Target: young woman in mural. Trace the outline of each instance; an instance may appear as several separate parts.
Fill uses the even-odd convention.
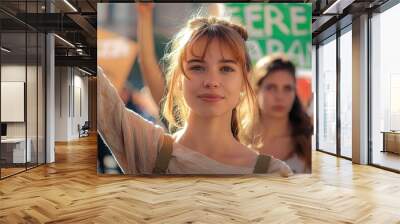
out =
[[[262,153],[272,155],[277,158],[285,160],[296,173],[310,172],[311,166],[311,133],[312,129],[310,121],[300,104],[299,99],[296,94],[295,68],[291,62],[283,59],[282,63],[272,63],[268,77],[273,77],[267,79],[267,72],[264,68],[269,61],[267,57],[260,60],[255,69],[253,81],[253,87],[257,93],[258,108],[254,118],[244,130],[243,143],[257,149]],[[144,79],[150,87],[154,100],[158,103],[161,101],[162,91],[165,87],[163,74],[158,65],[154,52],[152,10],[153,5],[147,4],[140,4],[137,6],[138,18],[138,39],[140,47],[139,56],[141,61],[140,65],[143,72]],[[288,92],[283,99],[274,92],[278,91],[281,92],[283,87]],[[273,86],[271,92],[259,87],[264,85]],[[243,117],[254,116],[250,113]],[[259,84],[257,80],[262,80],[263,82]],[[283,106],[279,101],[284,100]],[[274,89],[279,87],[279,91]],[[276,101],[269,100],[272,98]],[[279,116],[273,117],[278,114]]]
[[[135,113],[125,108],[114,88],[100,68],[98,72],[98,131],[110,149],[125,174],[239,174],[262,173],[279,173],[283,176],[288,176],[292,174],[291,170],[284,162],[266,155],[262,155],[240,143],[245,126],[250,124],[252,116],[241,116],[244,107],[250,108],[250,113],[254,111],[255,105],[255,96],[248,78],[250,70],[250,60],[245,44],[247,33],[243,27],[221,19],[212,17],[191,19],[186,25],[174,38],[171,43],[171,50],[168,56],[167,81],[167,87],[163,109],[163,114],[171,126],[180,129],[172,136],[164,133],[163,129],[146,121]]]
[[[309,173],[311,170],[311,145],[312,125],[311,120],[305,111],[296,92],[296,70],[294,64],[283,55],[273,55],[262,58],[258,61],[252,72],[252,86],[257,96],[258,106],[258,110],[252,124],[246,127],[244,142],[251,147],[258,149],[259,153],[271,155],[286,162],[295,173]]]

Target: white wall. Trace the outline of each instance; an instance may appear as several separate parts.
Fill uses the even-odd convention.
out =
[[[64,141],[68,140],[68,126],[67,119],[69,115],[68,112],[68,87],[69,83],[68,68],[66,67],[56,67],[55,70],[55,127],[55,141]]]
[[[79,137],[78,128],[78,124],[83,125],[88,119],[88,78],[81,75],[84,74],[75,68],[67,67],[56,67],[56,77],[55,108],[55,124],[56,126],[55,141],[70,141]],[[80,112],[80,105],[82,111]]]

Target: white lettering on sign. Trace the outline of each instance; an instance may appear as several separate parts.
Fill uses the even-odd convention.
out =
[[[247,45],[249,52],[249,53],[251,60],[257,60],[263,56],[263,53],[257,41],[255,40],[249,40],[247,41]]]
[[[236,20],[240,19],[240,22],[245,25],[248,31],[251,36],[256,38],[266,36],[268,37],[273,36],[274,28],[278,29],[285,35],[301,36],[308,35],[310,31],[306,29],[300,29],[299,25],[305,24],[307,22],[306,11],[304,7],[298,6],[293,6],[288,8],[289,11],[287,15],[291,17],[286,19],[283,11],[275,5],[271,5],[273,4],[263,6],[259,4],[251,4],[243,8],[244,17],[239,16],[240,8],[238,7],[226,7],[226,14],[230,16],[235,18]],[[258,22],[261,26],[257,28],[254,24]],[[291,22],[288,24],[285,23],[285,19]],[[264,10],[264,13],[261,11]],[[261,15],[264,14],[264,17]]]
[[[276,52],[285,52],[295,63],[301,67],[308,67],[311,63],[311,53],[312,47],[310,42],[300,38],[310,36],[312,27],[307,24],[308,19],[307,8],[302,5],[291,5],[285,8],[281,5],[267,4],[249,4],[245,6],[230,6],[226,8],[226,15],[235,18],[241,22],[247,29],[249,36],[247,44],[252,62],[264,56]]]
[[[304,15],[305,11],[305,8],[303,7],[292,7],[290,8],[291,22],[291,27],[292,35],[297,36],[303,36],[308,34],[309,32],[308,30],[304,29],[302,30],[298,29],[298,25],[300,24],[304,24],[306,21],[306,16]]]
[[[304,50],[300,41],[298,40],[293,41],[293,42],[288,50],[287,54],[288,54],[290,58],[291,58],[300,65],[304,65],[305,63],[304,54]]]
[[[311,65],[312,63],[312,44],[309,42],[306,43],[307,49],[306,56],[309,56],[307,57],[306,58],[306,65]]]
[[[310,59],[307,56],[311,54],[312,47],[307,47],[310,49],[304,49],[302,44],[300,40],[294,40],[290,45],[289,49],[286,51],[289,58],[302,67],[310,63]],[[285,46],[283,42],[277,39],[267,39],[265,45],[266,52],[264,53],[267,55],[276,52],[285,52]],[[252,60],[257,60],[264,56],[262,48],[257,40],[248,40],[247,45],[251,59]],[[307,46],[312,44],[308,43]]]
[[[236,14],[239,12],[240,12],[241,8],[239,7],[235,7],[231,6],[233,7],[225,7],[224,10],[227,10],[225,12],[228,17],[231,17],[232,20],[236,22],[240,22],[239,23],[243,24],[242,17]]]
[[[245,8],[244,11],[245,25],[249,33],[254,37],[262,37],[263,35],[262,30],[254,27],[254,23],[255,21],[259,21],[261,20],[261,16],[260,14],[262,9],[260,4],[254,4],[254,5],[250,5]]]
[[[284,19],[284,15],[282,13],[276,6],[272,5],[266,5],[264,9],[264,29],[267,36],[272,36],[273,34],[273,27],[274,25],[278,27],[280,31],[286,35],[290,35],[289,29],[286,25],[283,20]],[[275,16],[272,15],[275,14]]]
[[[266,44],[267,53],[278,52],[283,52],[285,51],[284,46],[282,42],[276,39],[267,39]]]

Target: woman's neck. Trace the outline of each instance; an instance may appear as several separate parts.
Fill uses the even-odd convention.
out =
[[[235,148],[236,145],[239,144],[235,139],[232,133],[231,128],[231,115],[226,115],[215,117],[204,117],[191,113],[189,116],[187,123],[177,138],[177,142],[199,152],[204,154],[208,156],[212,156],[221,155],[226,152],[226,149],[230,149]]]
[[[275,118],[264,116],[261,121],[260,133],[263,141],[263,146],[259,149],[260,153],[265,154],[271,155],[278,159],[285,160],[292,156],[293,152],[293,144],[291,134],[291,130],[290,123],[288,118],[283,118],[281,119],[274,117]]]
[[[290,122],[288,117],[280,118],[272,117],[265,115],[264,115],[261,120],[261,132],[260,134],[265,138],[275,138],[290,137],[291,133],[291,127]]]

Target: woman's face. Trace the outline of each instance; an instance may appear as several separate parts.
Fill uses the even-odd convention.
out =
[[[257,95],[259,107],[263,116],[267,116],[277,118],[281,118],[288,117],[293,105],[295,98],[296,93],[295,80],[293,76],[286,70],[279,70],[271,72],[267,77],[266,76],[260,85]]]
[[[183,78],[183,94],[186,102],[190,109],[190,113],[195,113],[199,116],[204,116],[209,117],[220,116],[229,113],[238,105],[243,82],[243,73],[241,65],[235,58],[231,50],[217,39],[212,40],[206,50],[204,59],[201,58],[207,42],[206,38],[201,38],[192,45],[192,49],[186,49],[186,57],[183,62],[184,71],[188,78]]]

